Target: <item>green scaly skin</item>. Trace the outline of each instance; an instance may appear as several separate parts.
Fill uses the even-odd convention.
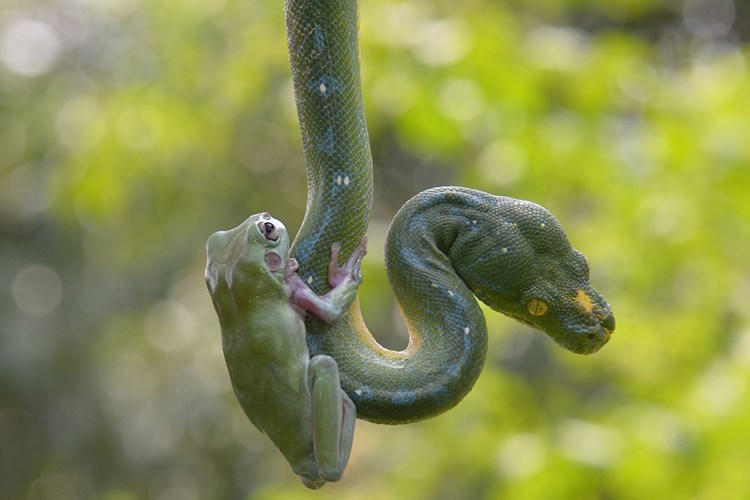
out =
[[[456,405],[472,387],[481,370],[486,352],[486,325],[474,295],[495,310],[545,332],[560,345],[576,353],[594,353],[608,341],[614,328],[614,317],[604,298],[589,285],[587,259],[571,246],[562,227],[550,213],[536,204],[462,188],[449,187],[426,190],[407,202],[394,219],[386,242],[386,262],[390,281],[410,331],[410,345],[400,353],[381,348],[366,329],[356,300],[343,320],[331,326],[308,314],[306,321],[307,340],[311,355],[326,354],[337,360],[342,387],[356,405],[358,417],[378,423],[401,424],[435,416]],[[372,199],[372,163],[361,95],[358,62],[358,24],[356,0],[286,0],[288,44],[308,177],[308,201],[305,219],[290,251],[300,264],[299,275],[318,294],[326,293],[329,249],[334,241],[342,243],[342,255],[350,255],[366,232]]]

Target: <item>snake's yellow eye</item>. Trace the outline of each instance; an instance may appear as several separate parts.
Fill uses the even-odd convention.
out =
[[[541,300],[537,299],[531,299],[527,305],[527,309],[532,315],[537,316],[541,316],[545,315],[548,311],[549,307],[547,303]]]

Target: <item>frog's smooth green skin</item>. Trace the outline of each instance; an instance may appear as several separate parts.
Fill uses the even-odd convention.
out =
[[[329,273],[330,292],[321,297],[312,292],[296,273],[297,262],[289,257],[289,237],[283,224],[265,212],[250,217],[235,229],[214,233],[207,242],[206,281],[221,325],[223,349],[234,391],[243,409],[253,424],[272,439],[309,488],[319,488],[326,482],[339,480],[349,458],[357,409],[341,387],[336,361],[326,355],[310,356],[305,339],[304,313],[308,311],[327,321],[335,322],[346,312],[355,296],[361,279],[360,262],[365,253],[365,239],[341,268],[337,264],[341,246],[332,245]]]
[[[487,336],[484,318],[474,295],[498,311],[545,332],[559,344],[575,353],[594,353],[608,341],[616,323],[606,300],[589,285],[587,260],[572,247],[558,221],[540,205],[463,188],[445,187],[420,192],[397,213],[387,238],[386,256],[389,278],[409,329],[410,341],[405,351],[395,352],[380,347],[364,325],[357,301],[341,321],[330,325],[309,314],[306,320],[308,346],[313,355],[327,354],[337,361],[342,387],[356,404],[358,417],[380,423],[399,424],[432,417],[456,405],[472,387],[481,370],[485,357]],[[308,196],[306,216],[290,252],[299,262],[299,275],[318,294],[327,291],[328,250],[333,242],[341,242],[344,255],[354,249],[367,229],[372,200],[372,160],[360,88],[358,40],[358,16],[356,0],[285,0],[288,45],[307,172]]]

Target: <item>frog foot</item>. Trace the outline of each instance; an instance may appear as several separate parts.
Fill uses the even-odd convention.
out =
[[[368,239],[365,234],[343,266],[337,265],[341,250],[341,244],[338,242],[332,244],[331,251],[331,259],[329,264],[328,277],[328,282],[331,287],[335,288],[348,281],[358,285],[362,283],[361,262],[367,251],[366,247]]]

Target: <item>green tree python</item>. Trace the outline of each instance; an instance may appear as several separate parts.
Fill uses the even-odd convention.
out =
[[[572,247],[562,227],[551,213],[534,203],[458,187],[437,187],[417,194],[398,211],[386,237],[386,272],[409,331],[409,344],[402,352],[381,347],[366,328],[355,294],[373,193],[372,160],[360,88],[357,0],[285,0],[287,39],[307,173],[308,198],[305,216],[294,242],[290,244],[284,225],[266,213],[256,214],[234,230],[216,233],[208,242],[207,282],[221,323],[225,355],[236,394],[250,419],[273,439],[308,486],[315,487],[339,478],[348,457],[353,429],[352,401],[358,418],[385,424],[402,424],[433,417],[455,406],[471,390],[484,364],[488,330],[476,297],[495,310],[545,333],[561,346],[575,353],[592,354],[608,342],[616,324],[607,301],[590,284],[587,258]],[[337,264],[349,255],[342,269]],[[279,337],[293,337],[285,344]],[[283,417],[296,412],[299,418]]]
[[[442,187],[419,193],[400,210],[391,224],[386,243],[386,263],[389,280],[410,332],[409,347],[396,353],[380,347],[366,328],[356,301],[349,315],[333,326],[309,316],[306,323],[310,354],[326,353],[337,361],[344,390],[356,404],[358,417],[378,423],[400,424],[432,417],[456,405],[473,386],[485,359],[487,333],[484,319],[474,295],[493,309],[543,331],[568,350],[591,354],[607,342],[614,327],[614,317],[605,299],[589,285],[586,257],[572,248],[561,225],[548,211],[533,203],[462,188]],[[356,0],[286,0],[286,14],[288,44],[307,171],[308,198],[306,215],[290,252],[299,261],[299,274],[319,293],[325,292],[328,250],[333,242],[341,242],[346,256],[356,247],[367,228],[372,196],[372,161],[360,87],[358,39],[358,14]]]

